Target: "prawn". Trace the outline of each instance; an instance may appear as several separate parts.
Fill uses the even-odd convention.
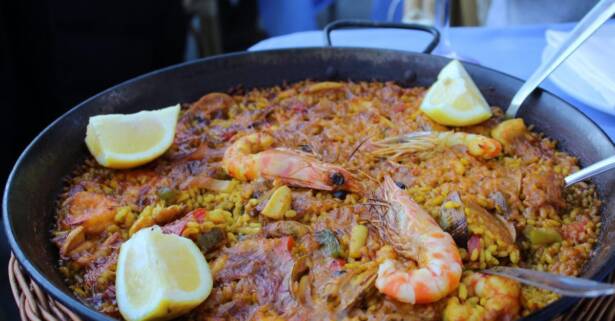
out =
[[[456,132],[448,131],[442,132],[420,131],[385,139],[371,144],[377,148],[371,153],[377,156],[390,156],[394,159],[405,154],[430,150],[435,148],[450,147],[457,145],[462,145],[466,147],[470,155],[486,159],[490,159],[499,156],[502,151],[502,147],[501,143],[494,139],[481,135],[462,132]]]
[[[390,176],[386,176],[381,191],[385,203],[381,211],[374,211],[370,221],[377,229],[382,239],[389,242],[399,254],[407,258],[415,260],[418,264],[418,268],[408,271],[401,262],[391,259],[387,259],[379,265],[376,286],[379,291],[390,297],[402,302],[414,304],[423,304],[437,301],[444,297],[457,288],[460,281],[462,270],[461,258],[458,249],[450,235],[441,229],[434,219],[397,186]]]
[[[479,273],[472,273],[464,277],[463,286],[468,288],[466,295],[471,297],[468,299],[463,298],[464,302],[460,302],[459,298],[455,297],[450,298],[444,311],[443,318],[446,321],[458,321],[475,320],[479,321],[500,320],[513,320],[519,317],[520,307],[520,295],[521,291],[519,283],[513,280],[498,276]]]
[[[116,210],[119,205],[116,201],[111,199],[107,196],[99,193],[81,191],[67,199],[68,205],[68,215],[64,220],[64,224],[71,226],[79,225],[83,227],[85,232],[91,234],[96,234],[101,232],[114,223],[114,219]]]
[[[355,176],[342,167],[331,164],[325,163],[308,154],[283,148],[271,148],[274,141],[272,136],[264,133],[253,133],[240,138],[231,145],[225,152],[223,159],[223,168],[227,174],[242,181],[254,180],[260,177],[267,179],[278,179],[284,184],[321,190],[330,191],[344,190],[359,193],[363,191],[362,185]]]

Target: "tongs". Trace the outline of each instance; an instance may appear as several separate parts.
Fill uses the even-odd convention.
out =
[[[567,38],[559,47],[552,56],[544,61],[521,87],[512,99],[510,104],[505,114],[510,117],[516,117],[521,106],[524,101],[536,88],[539,84],[547,78],[550,74],[615,13],[615,0],[602,0],[589,11],[570,33]],[[565,182],[566,187],[609,170],[615,168],[615,155],[584,168],[577,172],[566,177]]]

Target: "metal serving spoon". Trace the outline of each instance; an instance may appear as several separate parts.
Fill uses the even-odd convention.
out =
[[[564,296],[575,297],[595,297],[605,295],[610,295],[615,294],[615,285],[586,279],[560,275],[532,270],[520,268],[498,266],[481,271],[484,273],[497,275],[509,278],[525,284],[548,290]]]
[[[601,0],[593,9],[589,11],[570,33],[566,40],[564,41],[551,57],[545,60],[521,87],[512,99],[510,104],[505,114],[510,117],[516,117],[519,110],[523,102],[535,89],[544,80],[567,58],[586,40],[612,16],[615,14],[615,0]],[[609,170],[615,168],[615,155],[585,168],[565,178],[565,185],[566,187]]]

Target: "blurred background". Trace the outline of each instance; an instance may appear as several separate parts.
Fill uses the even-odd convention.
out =
[[[181,62],[228,52],[244,50],[264,39],[296,32],[320,29],[332,20],[357,18],[382,21],[411,22],[442,25],[438,20],[435,0],[129,0],[52,1],[42,0],[22,0],[18,1],[0,1],[0,104],[3,122],[0,126],[1,134],[5,142],[0,163],[0,181],[5,182],[11,168],[19,154],[38,132],[60,115],[83,100],[113,85],[144,73]],[[577,21],[598,1],[588,0],[453,0],[450,18],[451,26],[504,26]],[[16,308],[10,295],[6,273],[0,274],[0,320],[17,320]],[[3,231],[0,235],[0,268],[6,267],[9,253]]]

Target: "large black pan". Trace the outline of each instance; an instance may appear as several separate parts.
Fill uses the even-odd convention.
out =
[[[386,50],[347,48],[308,48],[231,54],[170,67],[128,81],[103,92],[82,103],[55,121],[30,144],[17,161],[6,186],[3,203],[4,223],[11,247],[19,261],[30,275],[50,294],[84,317],[95,320],[112,320],[107,316],[99,313],[77,299],[65,284],[57,269],[58,251],[50,242],[50,229],[54,221],[55,201],[63,186],[63,180],[88,154],[83,142],[88,118],[98,114],[136,112],[143,109],[154,109],[182,102],[191,102],[211,91],[225,91],[234,86],[263,87],[307,79],[376,80],[396,81],[407,86],[429,86],[435,79],[438,72],[450,60],[441,57],[424,54]],[[578,157],[584,166],[615,154],[615,147],[603,131],[576,109],[548,92],[541,92],[530,97],[520,115],[538,130],[560,142],[560,148]],[[615,171],[594,179],[604,204],[601,211],[602,225],[598,244],[582,275],[587,278],[600,279],[613,269],[615,263],[613,238],[615,234]],[[468,70],[491,105],[506,106],[523,81],[481,66],[466,64]],[[565,297],[525,319],[530,320],[547,320],[571,306],[574,300]]]

